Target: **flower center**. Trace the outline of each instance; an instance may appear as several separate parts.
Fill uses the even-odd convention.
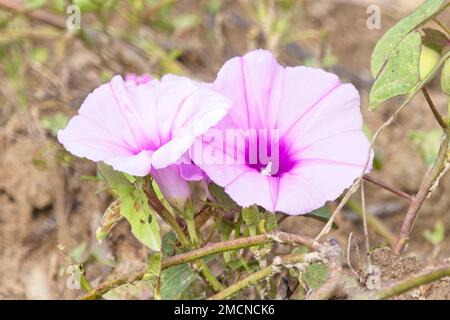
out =
[[[247,166],[259,172],[264,175],[280,178],[284,174],[290,171],[295,166],[296,162],[289,153],[285,144],[272,134],[263,134],[259,133],[253,137],[251,136],[246,138],[246,147],[245,162]]]

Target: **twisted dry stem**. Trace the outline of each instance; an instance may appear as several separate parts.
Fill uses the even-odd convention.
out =
[[[313,250],[319,250],[321,246],[312,238],[304,236],[282,232],[274,232],[276,233],[264,234],[250,237],[246,237],[207,245],[201,248],[192,251],[167,258],[163,261],[161,269],[166,269],[180,264],[192,262],[210,255],[223,252],[237,250],[263,244],[276,242],[284,244],[297,245],[303,245]],[[147,271],[143,271],[134,273],[130,275],[126,275],[106,281],[95,288],[82,297],[83,300],[92,300],[101,298],[102,295],[115,288],[124,284],[130,284],[142,280]]]
[[[398,254],[402,253],[405,249],[408,242],[409,236],[420,209],[423,203],[429,195],[432,190],[439,181],[440,177],[444,173],[448,166],[448,156],[449,144],[450,130],[447,128],[444,132],[438,155],[433,165],[422,180],[418,193],[414,197],[409,207],[401,229],[400,237],[395,248],[395,252]]]

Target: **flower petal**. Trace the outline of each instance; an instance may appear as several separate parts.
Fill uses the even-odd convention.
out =
[[[255,129],[268,126],[273,113],[277,110],[269,107],[279,98],[275,91],[282,85],[283,67],[279,65],[275,58],[270,52],[262,50],[255,50],[241,57],[236,57],[231,59],[225,63],[219,72],[213,86],[214,89],[232,100],[233,106],[229,114],[224,121],[235,122],[238,127],[246,129],[251,128]]]
[[[171,165],[162,169],[153,169],[151,173],[152,177],[154,178],[166,200],[172,205],[182,210],[184,207],[185,201],[189,198],[190,194],[190,188],[188,182],[183,179],[180,175],[178,165]]]
[[[177,161],[191,146],[194,142],[195,138],[203,134],[212,126],[216,124],[228,113],[230,106],[230,101],[221,95],[211,90],[201,86],[193,81],[186,78],[171,76],[169,82],[163,78],[161,85],[157,87],[159,100],[158,98],[155,112],[157,119],[158,131],[165,142],[152,156],[152,165],[156,168],[163,168]],[[166,106],[176,106],[176,108],[169,108]]]

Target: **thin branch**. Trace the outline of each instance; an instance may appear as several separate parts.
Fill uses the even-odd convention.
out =
[[[397,282],[391,286],[387,288],[380,290],[375,296],[376,299],[387,299],[401,294],[415,288],[428,283],[436,281],[442,278],[450,276],[450,265],[448,265],[439,267],[413,275]]]
[[[189,246],[189,241],[180,225],[178,223],[176,219],[159,200],[150,180],[146,179],[143,186],[143,190],[148,200],[149,204],[154,210],[161,218],[165,222],[170,225],[177,235],[178,239],[183,246]]]
[[[413,197],[409,194],[400,190],[397,189],[391,186],[389,186],[377,179],[367,174],[363,176],[365,180],[374,184],[392,193],[409,201],[412,201]]]
[[[368,226],[377,234],[383,238],[390,247],[394,247],[397,240],[397,236],[386,226],[383,223],[379,218],[370,212],[367,212],[366,218]],[[347,201],[347,205],[358,217],[363,218],[363,211],[360,205],[352,200]]]
[[[224,287],[217,279],[212,273],[204,260],[200,259],[198,261],[194,263],[194,268],[200,269],[198,271],[198,272],[204,281],[216,292],[218,292],[224,289]]]
[[[170,257],[163,261],[162,266],[162,270],[178,265],[194,261],[213,254],[246,248],[267,243],[276,242],[286,244],[303,245],[313,250],[318,250],[320,246],[314,239],[304,236],[282,232],[277,232],[269,234],[264,234],[251,237],[245,237],[213,244],[209,244],[204,247],[185,253]],[[98,286],[81,298],[84,300],[92,300],[97,299],[107,292],[115,288],[124,284],[130,284],[142,280],[147,271],[147,270],[122,276],[108,280]]]
[[[448,131],[449,128],[445,121],[443,119],[439,112],[435,106],[427,89],[425,88],[427,87],[422,87],[422,93],[423,93],[428,104],[434,116],[441,127],[444,131]]]
[[[449,146],[449,139],[450,133],[447,132],[443,134],[438,155],[433,165],[422,180],[418,193],[414,198],[409,207],[402,225],[400,236],[395,248],[395,252],[399,254],[403,252],[407,244],[411,230],[416,219],[419,211],[423,203],[434,188],[445,171],[448,167],[448,159],[447,161]]]
[[[147,270],[144,271],[136,272],[119,277],[110,279],[102,283],[93,289],[81,298],[83,300],[96,300],[102,298],[102,296],[111,290],[117,287],[127,284],[132,284],[142,280],[147,271]]]
[[[362,181],[360,190],[361,192],[361,203],[363,222],[363,228],[365,240],[366,253],[367,261],[367,268],[370,268],[371,266],[370,244],[369,232],[368,230],[366,206],[365,196],[364,181]]]
[[[316,236],[315,240],[319,240],[325,235],[329,233],[336,218],[340,213],[342,209],[351,196],[356,192],[360,185],[362,179],[368,168],[372,153],[372,149],[374,144],[382,130],[383,130],[391,124],[395,118],[409,103],[414,98],[415,94],[410,94],[403,102],[395,111],[388,120],[383,123],[377,130],[373,136],[370,144],[370,148],[368,151],[367,159],[361,174],[356,180],[341,200],[339,204],[326,224],[322,229],[318,235]],[[450,51],[449,51],[441,57],[439,61],[430,73],[419,83],[416,86],[411,92],[417,92],[414,90],[418,90],[422,89],[435,73],[438,68],[450,57]]]
[[[207,245],[199,249],[167,258],[163,263],[163,268],[166,268],[195,260],[207,256],[214,254],[241,249],[263,244],[274,242],[297,245],[304,245],[309,248],[315,250],[319,248],[319,244],[311,238],[304,236],[282,232],[276,232],[271,234],[263,234],[255,236],[245,237]]]
[[[439,19],[434,18],[433,21],[439,25],[446,33],[449,37],[450,35],[450,29],[447,28],[443,23],[438,20]]]

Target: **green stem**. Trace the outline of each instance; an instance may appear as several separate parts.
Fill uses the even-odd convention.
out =
[[[280,262],[273,263],[265,268],[258,271],[237,282],[234,284],[211,297],[207,300],[221,300],[228,299],[234,296],[244,289],[261,281],[270,277],[274,273],[278,272],[281,265],[288,264],[292,264],[299,263],[303,262],[303,255],[298,255],[294,257],[291,254],[286,262],[283,258],[285,257],[278,257]],[[273,261],[278,260],[277,258]]]
[[[425,86],[423,87],[422,88],[422,92],[434,116],[441,127],[445,132],[448,128],[448,126],[444,120],[435,106],[429,93]]]
[[[387,299],[398,295],[425,284],[441,279],[441,278],[450,276],[450,266],[449,265],[440,267],[431,270],[416,274],[400,281],[389,287],[381,290],[375,295],[376,299]]]
[[[161,202],[158,198],[157,194],[153,188],[151,180],[146,179],[144,182],[143,189],[146,195],[150,205],[161,218],[165,222],[174,230],[177,235],[178,239],[182,245],[182,246],[186,247],[190,245],[190,242],[186,236],[183,230],[178,223],[176,219],[167,209]]]
[[[194,263],[196,267],[199,268],[199,272],[201,273],[202,277],[211,287],[215,292],[218,292],[224,289],[224,287],[216,278],[211,272],[205,261],[201,259]]]
[[[273,242],[275,242],[292,245],[303,245],[313,250],[319,250],[319,244],[312,238],[304,236],[282,232],[274,232],[276,233],[259,235],[254,237],[248,237],[236,239],[208,245],[204,247],[185,253],[170,257],[163,261],[161,269],[163,270],[167,268],[197,260],[213,254],[246,248],[257,245]],[[140,272],[124,275],[120,277],[108,280],[98,286],[81,298],[84,300],[90,300],[97,299],[107,292],[115,288],[124,284],[131,283],[142,280],[147,271],[145,270]]]
[[[198,238],[196,228],[195,219],[185,219],[187,226],[188,231],[191,242],[195,248],[198,248],[199,244],[200,244]]]
[[[200,275],[209,286],[216,292],[223,290],[223,285],[217,280],[208,267],[206,263],[202,258],[194,262],[194,269],[197,269]],[[187,225],[188,232],[191,240],[192,245],[196,248],[200,245],[197,234],[195,219],[194,218],[190,219],[186,218],[185,220]]]

